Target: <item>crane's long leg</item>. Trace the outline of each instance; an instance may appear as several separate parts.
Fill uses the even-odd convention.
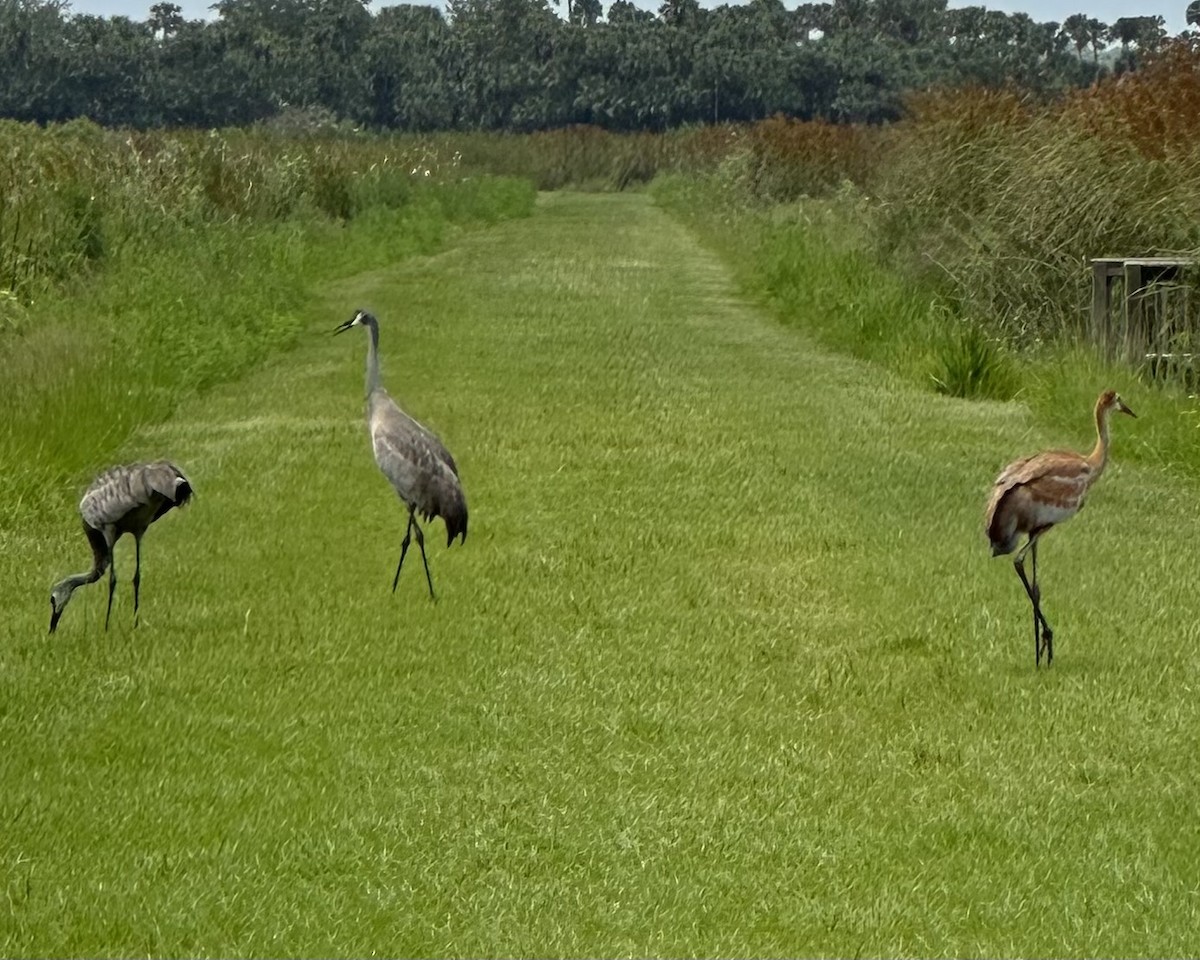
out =
[[[1032,565],[1031,587],[1032,591],[1031,596],[1034,607],[1033,614],[1036,640],[1035,645],[1035,666],[1040,665],[1040,658],[1043,651],[1044,641],[1044,631],[1039,638],[1039,625],[1040,591],[1037,581],[1037,541],[1032,540],[1030,546]]]
[[[138,626],[138,587],[142,586],[142,539],[139,535],[134,541],[137,545],[137,553],[138,563],[133,569],[133,625]],[[1032,555],[1037,558],[1037,553]],[[1034,571],[1038,566],[1034,565]],[[1034,564],[1038,564],[1035,559]]]
[[[1040,607],[1040,587],[1038,583],[1037,568],[1037,540],[1035,539],[1032,544],[1031,552],[1032,556],[1032,582],[1034,602],[1037,606],[1037,616],[1041,617],[1042,627],[1042,643],[1047,659],[1048,666],[1052,663],[1053,655],[1053,632]]]
[[[1030,582],[1026,584],[1026,589],[1031,601],[1035,643],[1035,667],[1040,665],[1040,661],[1043,649],[1043,644],[1039,606],[1040,595],[1038,591],[1037,582],[1036,540],[1031,538],[1027,545],[1032,555],[1032,576]],[[1021,572],[1024,572],[1022,564]]]
[[[405,535],[403,539],[401,552],[393,583],[392,592],[394,593],[397,587],[399,577],[403,562],[411,541],[411,533],[414,522],[413,510],[411,507],[409,511],[408,523]]]
[[[1014,558],[1014,567],[1022,583],[1031,602],[1033,609],[1035,640],[1035,664],[1040,666],[1040,659],[1043,647],[1043,635],[1048,634],[1052,637],[1052,631],[1040,608],[1040,592],[1036,586],[1036,547],[1037,537],[1033,536]],[[1035,583],[1031,584],[1025,573],[1023,562],[1025,554],[1032,548],[1034,552]],[[1039,634],[1039,622],[1041,629]]]
[[[436,600],[429,568],[426,555],[423,532],[419,524],[413,519],[413,526],[415,527],[418,545],[422,555],[423,562],[431,599]]]
[[[393,583],[392,591],[395,592],[404,559],[411,542],[412,533],[415,529],[417,542],[421,552],[423,563],[431,598],[436,600],[426,554],[422,529],[415,518],[415,506],[409,508],[409,516],[405,536],[402,542],[402,550]]]
[[[1013,566],[1024,586],[1031,603],[1033,614],[1035,649],[1035,665],[1040,665],[1042,643],[1040,631],[1040,620],[1038,604],[1034,597],[1033,590],[1026,576],[1021,559],[1016,559]]]
[[[108,630],[112,604],[116,586],[115,557],[115,553],[110,546],[109,585],[108,600],[105,625],[105,630]]]

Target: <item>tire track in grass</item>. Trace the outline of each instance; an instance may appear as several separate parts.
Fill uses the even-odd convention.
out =
[[[987,486],[1002,463],[1049,440],[1086,446],[1087,411],[1073,437],[1036,436],[1019,406],[954,401],[915,391],[876,368],[823,352],[741,300],[721,264],[642,196],[546,195],[535,217],[467,236],[454,251],[342,282],[311,308],[308,338],[265,370],[202,398],[130,444],[129,458],[170,453],[196,481],[197,504],[146,539],[142,628],[131,632],[125,579],[108,635],[98,631],[104,590],[81,593],[51,641],[32,605],[13,606],[0,659],[4,676],[5,801],[15,855],[38,864],[34,892],[18,894],[4,952],[428,954],[1180,953],[1197,918],[1191,896],[1197,839],[1176,829],[1190,804],[1198,602],[1190,585],[1198,522],[1182,507],[1196,491],[1120,464],[1125,428],[1089,511],[1043,548],[1044,595],[1061,644],[1054,671],[1032,672],[1025,603],[1006,563],[989,564],[979,522]],[[371,459],[361,408],[363,339],[328,333],[360,305],[380,316],[384,383],[402,405],[439,432],[459,462],[472,516],[466,547],[445,550],[440,522],[427,538],[440,601],[429,604],[418,564],[389,592],[405,515]],[[62,523],[33,571],[9,578],[31,594],[82,555],[74,525]]]

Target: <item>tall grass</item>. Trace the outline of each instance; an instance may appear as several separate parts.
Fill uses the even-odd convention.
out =
[[[0,127],[0,142],[9,163],[0,196],[3,278],[0,335],[0,461],[9,466],[0,477],[0,527],[6,526],[49,485],[96,468],[135,427],[167,418],[182,398],[243,372],[297,336],[299,311],[321,283],[439,247],[454,226],[527,215],[535,195],[529,181],[477,176],[466,178],[428,145],[412,144],[399,152],[387,143],[284,139],[248,132],[127,135],[79,123],[45,130],[11,124]]]
[[[830,199],[851,183],[867,201],[854,214],[867,222],[858,239],[865,256],[934,290],[952,312],[971,319],[969,331],[949,342],[966,364],[979,360],[978,346],[996,338],[1019,350],[1088,340],[1092,257],[1200,254],[1200,41],[1180,37],[1140,69],[1048,103],[1014,90],[932,90],[910,97],[905,121],[886,129],[807,123],[775,118],[748,127],[727,129],[717,151],[690,165],[679,155],[659,165],[659,173],[695,173],[721,188],[710,215],[725,217],[731,209],[783,209],[801,199]],[[1192,276],[1166,302],[1161,330],[1147,332],[1159,349],[1200,352],[1200,297]],[[676,139],[681,151],[702,141],[694,134]]]
[[[878,198],[879,248],[899,265],[940,275],[969,309],[990,319],[994,328],[1018,343],[1081,337],[1090,305],[1090,257],[1200,254],[1200,151],[1188,148],[1153,157],[1136,137],[1115,134],[1114,122],[1129,92],[1112,85],[1109,101],[1104,88],[1052,108],[1028,107],[1002,95],[979,93],[929,99],[917,104],[889,164],[872,185]],[[1152,75],[1135,81],[1141,86],[1154,81]],[[1173,110],[1169,103],[1159,105],[1159,114]]]
[[[1090,346],[1070,340],[1047,340],[1033,345],[1006,338],[988,313],[974,312],[945,277],[899,270],[877,255],[877,202],[849,184],[835,195],[783,204],[747,205],[720,175],[703,178],[678,176],[660,178],[652,188],[657,201],[690,226],[736,271],[742,290],[757,297],[785,323],[809,333],[823,346],[875,363],[880,372],[893,371],[930,392],[971,399],[1020,400],[1037,414],[1039,421],[1086,441],[1086,412],[1102,388],[1120,389],[1141,416],[1136,442],[1124,446],[1121,457],[1193,476],[1200,471],[1200,410],[1185,385],[1153,383],[1146,372],[1107,358]]]
[[[746,128],[726,124],[703,127],[683,128],[660,134],[643,133],[619,134],[584,125],[524,135],[487,133],[448,133],[436,138],[443,150],[459,157],[464,168],[500,175],[527,177],[544,191],[567,187],[588,190],[622,190],[644,186],[660,173],[711,171],[735,149],[746,136]]]
[[[1090,329],[1091,257],[1168,255],[1200,259],[1200,39],[1175,41],[1142,69],[1050,103],[1036,102],[1016,91],[930,91],[910,99],[907,119],[886,131],[839,130],[775,120],[736,133],[724,157],[697,176],[661,178],[655,188],[659,200],[690,223],[738,270],[744,288],[759,293],[785,321],[804,327],[830,347],[878,362],[935,391],[954,396],[1025,400],[1046,422],[1064,424],[1104,386],[1117,386],[1136,396],[1153,420],[1136,455],[1193,473],[1200,468],[1196,357],[1200,355],[1200,290],[1195,273],[1183,276],[1168,298],[1147,311],[1158,327],[1141,332],[1150,349],[1174,354],[1170,362],[1141,362],[1141,355],[1108,356]]]
[[[0,120],[0,270],[0,286],[26,299],[42,280],[59,281],[134,247],[158,247],[162,232],[212,223],[270,224],[313,214],[346,221],[371,208],[400,209],[410,204],[421,181],[453,182],[462,178],[458,157],[441,151],[435,142],[416,137],[286,136],[265,129],[213,131],[133,132],[104,130],[85,120],[44,128]]]
[[[662,177],[652,188],[656,199],[693,228],[735,268],[744,289],[759,295],[786,322],[806,330],[828,348],[882,364],[939,391],[958,396],[1009,399],[1018,388],[1012,355],[1003,343],[985,334],[980,324],[965,320],[953,310],[945,291],[887,268],[869,250],[869,202],[851,186],[831,197],[764,206],[739,204],[727,178],[741,179],[741,169],[726,169],[721,177]]]

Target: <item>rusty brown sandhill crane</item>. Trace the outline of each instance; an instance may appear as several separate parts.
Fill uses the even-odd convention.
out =
[[[85,533],[93,552],[93,566],[90,571],[66,577],[52,587],[50,633],[54,631],[75,589],[82,585],[97,582],[107,568],[110,574],[108,602],[105,624],[108,628],[116,582],[113,548],[118,539],[126,533],[133,534],[136,544],[136,565],[133,579],[134,597],[134,626],[138,622],[141,540],[149,526],[173,508],[185,505],[193,495],[191,483],[183,472],[170,461],[160,460],[113,467],[100,474],[86,490],[79,507]]]
[[[1130,416],[1136,416],[1113,390],[1100,394],[1094,409],[1097,437],[1094,449],[1086,455],[1068,451],[1047,451],[1014,462],[1005,467],[996,480],[986,509],[985,526],[994,556],[1010,554],[1015,550],[1022,534],[1029,538],[1014,559],[1014,566],[1032,604],[1035,642],[1035,666],[1039,666],[1043,649],[1049,666],[1053,658],[1053,632],[1042,611],[1037,576],[1037,547],[1040,537],[1057,524],[1069,519],[1082,507],[1087,493],[1106,468],[1110,446],[1109,419],[1114,409]],[[1026,552],[1032,553],[1032,582],[1026,575],[1023,562]]]
[[[460,534],[463,544],[467,534],[468,512],[455,461],[438,437],[400,408],[381,385],[378,352],[378,322],[372,314],[358,309],[352,318],[333,330],[335,335],[356,326],[364,327],[368,334],[366,378],[367,421],[376,462],[408,510],[408,520],[392,588],[395,592],[403,562],[414,530],[422,556],[430,597],[436,599],[426,556],[423,533],[415,515],[419,511],[427,522],[441,515],[447,530],[449,547]]]

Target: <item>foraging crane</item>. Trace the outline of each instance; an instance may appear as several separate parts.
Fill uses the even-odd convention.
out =
[[[68,576],[53,586],[51,594],[52,613],[49,632],[53,633],[75,589],[82,585],[97,582],[107,568],[110,574],[105,630],[108,628],[116,582],[115,566],[113,552],[116,541],[127,532],[134,536],[136,545],[136,565],[133,579],[134,599],[134,626],[138,622],[141,540],[150,525],[175,507],[185,505],[193,495],[191,483],[183,472],[170,461],[160,460],[113,467],[100,474],[86,490],[79,507],[85,533],[93,552],[93,568],[88,572]]]
[[[1011,554],[1023,533],[1029,538],[1014,559],[1014,566],[1032,604],[1035,640],[1035,666],[1039,666],[1044,649],[1049,667],[1053,657],[1053,632],[1041,609],[1037,573],[1037,546],[1039,538],[1055,525],[1072,517],[1083,505],[1086,494],[1107,466],[1110,440],[1109,418],[1114,409],[1132,417],[1136,416],[1113,390],[1100,394],[1094,409],[1097,437],[1093,450],[1087,456],[1069,451],[1046,451],[1007,465],[995,481],[985,514],[985,528],[995,556]],[[1026,576],[1023,563],[1026,552],[1032,552],[1033,575],[1032,582]]]
[[[455,461],[438,437],[401,409],[381,385],[378,354],[378,323],[373,315],[361,309],[333,331],[335,335],[356,326],[365,327],[368,333],[366,372],[367,421],[376,462],[408,509],[408,522],[392,587],[395,592],[402,565],[414,531],[421,552],[431,599],[436,599],[425,551],[423,531],[415,516],[418,510],[427,522],[441,515],[448,533],[447,546],[451,546],[458,535],[464,544],[467,533],[468,512]]]

